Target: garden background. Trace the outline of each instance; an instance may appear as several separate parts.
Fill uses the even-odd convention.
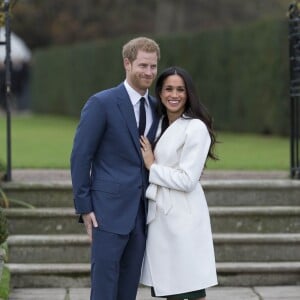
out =
[[[160,43],[162,54],[159,70],[171,65],[177,65],[187,69],[193,77],[202,100],[213,116],[219,142],[217,146],[218,162],[209,162],[208,167],[214,169],[232,169],[289,170],[289,98],[288,91],[289,71],[288,48],[288,22],[286,14],[290,1],[283,0],[265,1],[247,0],[247,5],[234,0],[194,1],[169,0],[159,1],[67,1],[61,2],[57,0],[49,2],[27,0],[17,2],[13,8],[12,19],[13,30],[25,40],[33,51],[30,87],[30,115],[14,113],[12,123],[13,168],[68,168],[73,136],[82,106],[91,94],[119,83],[124,77],[120,47],[130,38],[139,35],[151,36]],[[0,159],[5,162],[5,114],[0,118]]]

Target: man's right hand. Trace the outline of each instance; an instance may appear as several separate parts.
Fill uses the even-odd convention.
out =
[[[89,237],[90,242],[92,242],[92,227],[98,227],[98,225],[94,212],[90,212],[92,213],[84,214],[82,216],[86,229],[87,233]]]

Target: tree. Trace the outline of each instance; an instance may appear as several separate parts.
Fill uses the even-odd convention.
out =
[[[165,34],[181,32],[194,32],[209,28],[216,28],[240,23],[253,21],[259,18],[272,17],[284,17],[291,0],[274,0],[270,1],[252,0],[245,1],[233,0],[116,0],[53,0],[49,1],[39,0],[22,0],[17,2],[13,10],[13,17],[12,26],[14,31],[27,42],[31,48],[44,47],[55,44],[67,44],[94,39],[104,39],[131,34]]]

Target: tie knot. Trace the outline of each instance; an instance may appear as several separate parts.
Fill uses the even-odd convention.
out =
[[[145,98],[143,97],[140,98],[140,103],[143,104],[145,103]]]

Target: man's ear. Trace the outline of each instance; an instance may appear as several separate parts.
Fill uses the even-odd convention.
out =
[[[125,70],[128,71],[130,70],[131,64],[128,58],[124,58],[124,60],[123,61]]]

